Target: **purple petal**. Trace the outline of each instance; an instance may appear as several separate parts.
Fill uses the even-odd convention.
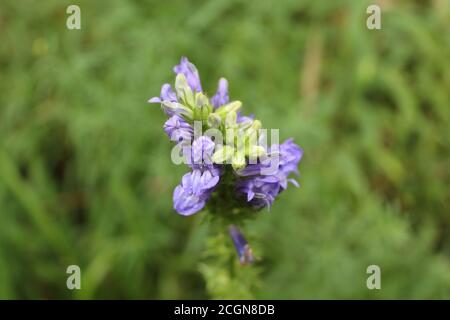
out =
[[[147,101],[150,103],[161,103],[164,101],[177,102],[177,98],[175,93],[172,89],[170,84],[164,84],[161,89],[160,96],[161,97],[153,97]]]
[[[211,102],[214,107],[217,108],[229,102],[228,89],[228,81],[224,78],[220,78],[218,86],[218,89],[215,95],[211,98]]]
[[[209,171],[193,170],[193,171],[185,174],[182,178],[181,184],[176,187],[173,194],[174,209],[181,215],[191,215],[203,209],[213,190],[219,181],[219,175],[215,176]]]
[[[194,64],[191,63],[186,57],[182,57],[179,64],[174,67],[173,70],[176,74],[181,73],[183,73],[185,76],[189,85],[193,91],[200,92],[202,92],[202,86],[201,88],[200,78],[197,69]]]
[[[165,122],[164,126],[164,130],[170,139],[172,141],[176,142],[187,141],[191,141],[193,136],[193,129],[191,125],[186,122],[183,118],[177,115],[173,115]]]
[[[252,251],[246,240],[240,231],[233,225],[232,224],[229,228],[229,233],[239,257],[240,263],[244,265],[253,263],[254,259]]]

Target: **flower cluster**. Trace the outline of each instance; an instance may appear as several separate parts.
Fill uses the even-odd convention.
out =
[[[151,98],[148,102],[160,104],[169,118],[164,125],[164,130],[171,141],[175,142],[179,155],[192,170],[183,176],[181,182],[175,189],[173,195],[174,208],[179,214],[188,216],[202,210],[226,174],[232,174],[234,196],[253,208],[258,209],[271,206],[278,194],[287,188],[288,182],[298,186],[297,181],[288,177],[293,173],[298,174],[297,166],[302,157],[303,151],[290,138],[281,144],[274,144],[268,148],[263,142],[265,138],[260,121],[251,116],[243,116],[240,111],[242,105],[241,101],[230,101],[228,91],[228,83],[226,79],[220,78],[216,94],[209,99],[203,91],[197,69],[187,58],[183,57],[178,65],[173,68],[176,77],[174,89],[170,84],[164,84],[161,89],[160,96]],[[234,170],[225,170],[230,167]]]

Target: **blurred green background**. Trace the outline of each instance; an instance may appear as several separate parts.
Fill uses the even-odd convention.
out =
[[[279,197],[270,212],[264,211],[244,229],[260,260],[258,266],[242,268],[242,273],[257,268],[259,281],[249,297],[298,299],[335,298],[450,298],[450,1],[341,0],[335,1],[258,1],[236,0],[206,1],[31,1],[1,0],[0,11],[0,298],[69,298],[132,298],[159,299],[233,297],[237,298],[249,296],[208,287],[200,269],[208,227],[197,224],[199,217],[183,218],[172,210],[172,192],[187,168],[170,163],[171,144],[161,129],[166,117],[158,106],[146,104],[147,99],[158,94],[163,82],[173,82],[172,68],[183,54],[198,66],[204,90],[214,94],[219,76],[229,79],[231,98],[242,100],[246,114],[255,113],[266,128],[280,128],[281,139],[292,137],[306,151],[300,166],[300,189],[290,188]],[[82,267],[82,291],[66,289],[66,267],[72,263]],[[382,30],[366,29],[366,6],[375,3],[382,7]],[[66,29],[66,7],[72,3],[81,6],[81,30]],[[381,266],[381,290],[366,289],[366,267],[372,264]]]

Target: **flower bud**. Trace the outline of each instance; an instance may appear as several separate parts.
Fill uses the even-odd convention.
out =
[[[177,114],[177,115],[185,117],[187,119],[192,120],[194,116],[194,114],[192,110],[181,103],[168,101],[166,100],[161,103],[162,108],[164,109],[167,114],[172,115]]]
[[[176,93],[179,99],[186,104],[191,107],[195,105],[195,99],[194,94],[186,79],[185,75],[181,73],[178,73],[176,77],[175,83],[175,87]]]
[[[241,151],[236,151],[233,156],[232,159],[232,166],[234,170],[238,170],[246,166],[246,162],[244,153]]]
[[[233,157],[234,152],[234,148],[231,146],[223,146],[223,147],[215,151],[212,157],[212,161],[217,164],[221,164],[226,163]]]
[[[216,111],[216,113],[220,115],[223,119],[224,118],[226,117],[228,113],[233,112],[233,111],[237,113],[242,106],[242,103],[239,101],[234,101],[219,107]]]
[[[194,109],[194,117],[196,120],[200,120],[205,121],[208,119],[208,115],[210,114],[212,110],[212,106],[211,106],[207,97],[207,96],[200,92],[199,92],[195,94],[195,103],[193,107]]]
[[[219,115],[216,113],[211,113],[208,115],[207,122],[208,126],[212,128],[219,128],[221,123],[221,119]]]
[[[239,258],[239,260],[242,265],[246,265],[250,264],[254,262],[254,258],[253,253],[247,241],[239,230],[233,225],[232,224],[229,228],[229,232],[230,236],[231,237]]]
[[[237,115],[235,111],[231,111],[226,115],[225,120],[225,127],[228,128],[232,128],[236,126]]]

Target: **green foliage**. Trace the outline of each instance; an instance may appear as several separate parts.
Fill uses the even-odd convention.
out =
[[[76,1],[81,8],[82,30],[67,30],[65,9],[74,1],[26,1],[1,0],[0,10],[0,298],[317,298],[450,298],[450,80],[449,1],[382,1],[382,30],[366,29],[366,6],[378,1],[254,1],[232,0],[202,1]],[[159,93],[161,83],[172,81],[171,69],[184,54],[198,67],[204,90],[212,94],[221,75],[230,81],[230,96],[243,102],[243,112],[256,114],[266,128],[279,128],[282,139],[292,137],[305,151],[300,167],[300,188],[289,187],[274,204],[270,212],[262,211],[242,228],[259,261],[255,266],[240,267],[225,229],[207,222],[206,212],[185,219],[172,210],[172,192],[187,168],[170,163],[171,144],[161,130],[165,117],[157,106],[146,104],[147,99]],[[82,267],[82,291],[66,289],[66,267],[72,263]],[[381,290],[366,289],[366,267],[374,263],[382,268]]]
[[[231,242],[227,234],[216,230],[215,235],[208,238],[206,244],[203,260],[199,265],[199,269],[205,280],[207,289],[212,299],[250,299],[254,298],[253,292],[259,291],[260,287],[259,272],[258,266],[254,265],[248,265],[244,266],[240,265],[235,252],[230,244]]]

